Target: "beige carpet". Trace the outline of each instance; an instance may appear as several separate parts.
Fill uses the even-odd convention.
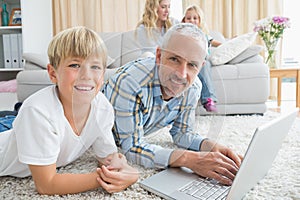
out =
[[[243,198],[247,200],[259,199],[263,200],[268,199],[300,199],[300,120],[298,117],[285,140],[281,149],[272,167],[266,177],[262,180]],[[212,116],[205,117],[203,116],[197,117],[196,124],[196,128],[201,132],[208,132],[209,136],[216,139],[221,143],[226,144],[240,153],[244,153],[255,129],[259,125],[263,124],[280,115],[278,113],[268,112],[263,116],[220,116],[216,117]],[[123,192],[116,193],[111,195],[105,192],[101,189],[96,190],[74,195],[56,196],[42,196],[37,193],[35,189],[34,184],[31,178],[20,179],[9,177],[0,177],[0,199],[160,199],[160,198],[142,189],[137,183],[127,189]],[[86,172],[96,169],[96,164],[95,159],[92,153],[89,152],[75,162],[58,170],[60,173],[65,172],[77,173],[78,172]],[[147,139],[158,144],[162,144],[162,140],[166,146],[172,146],[171,140],[167,132],[166,128]],[[140,176],[139,181],[155,173],[155,170],[145,170],[139,166]]]

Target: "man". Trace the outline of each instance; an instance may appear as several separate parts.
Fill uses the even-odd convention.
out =
[[[213,178],[224,184],[230,185],[236,174],[241,162],[241,157],[228,148],[207,139],[202,138],[199,134],[195,134],[193,128],[193,123],[195,119],[195,110],[201,89],[201,84],[198,78],[196,78],[204,63],[207,52],[207,42],[205,36],[196,26],[187,23],[174,25],[165,35],[162,46],[157,48],[156,57],[136,60],[125,65],[113,76],[109,79],[104,88],[104,93],[115,109],[115,122],[113,131],[116,141],[129,161],[136,163],[148,168],[184,167],[188,167],[201,176]],[[160,146],[147,143],[143,137],[169,125],[173,126],[169,131],[175,144],[182,148],[177,150],[164,148]]]

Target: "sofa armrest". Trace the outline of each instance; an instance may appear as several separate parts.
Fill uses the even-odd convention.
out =
[[[17,74],[16,81],[17,79],[17,98],[19,102],[23,102],[26,98],[35,92],[43,88],[52,84],[48,75],[47,70],[23,70]]]

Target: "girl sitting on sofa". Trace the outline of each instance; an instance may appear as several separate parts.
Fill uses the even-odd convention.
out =
[[[202,69],[198,75],[199,79],[201,80],[202,84],[201,98],[200,99],[201,103],[207,111],[212,112],[216,112],[217,110],[215,103],[217,102],[217,97],[216,97],[214,88],[213,83],[211,77],[211,65],[210,61],[206,59],[205,65]],[[219,41],[215,40],[209,35],[209,31],[205,22],[204,15],[204,13],[201,8],[196,5],[192,5],[188,7],[187,7],[185,11],[185,14],[182,20],[182,22],[187,23],[191,23],[197,26],[206,34],[209,46],[217,47],[222,44]]]

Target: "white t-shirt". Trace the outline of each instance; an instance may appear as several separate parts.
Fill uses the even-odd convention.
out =
[[[84,152],[92,146],[95,156],[102,158],[114,152],[118,151],[111,131],[114,121],[114,114],[112,106],[103,94],[99,92],[92,102],[91,110],[84,128],[79,136],[74,133],[69,123],[65,117],[63,108],[57,94],[56,86],[50,86],[41,90],[25,100],[13,124],[13,129],[0,133],[0,176],[9,175],[19,177],[25,177],[31,175],[28,164],[37,165],[48,165],[56,163],[57,167],[64,166],[72,162],[82,155]]]

